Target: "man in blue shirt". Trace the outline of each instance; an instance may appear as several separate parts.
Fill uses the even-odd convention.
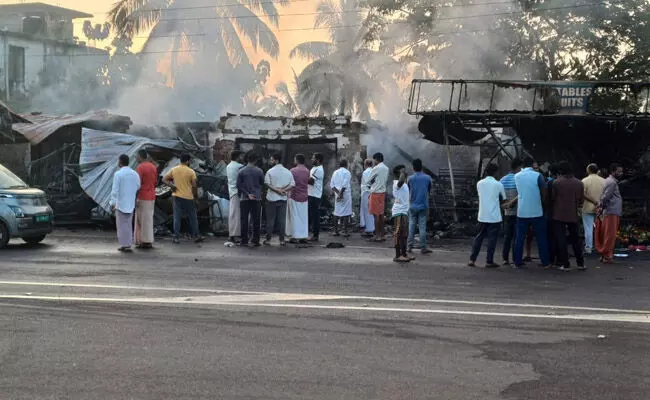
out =
[[[517,207],[515,206],[504,209],[504,225],[505,235],[502,254],[503,258],[503,265],[510,265],[510,252],[512,248],[513,255],[514,257],[514,239],[516,231],[517,219]],[[500,182],[504,187],[506,195],[506,200],[510,202],[517,198],[517,190],[515,180],[515,175],[521,171],[522,165],[521,159],[516,158],[511,161],[511,172],[502,178]]]
[[[408,251],[412,252],[415,240],[415,230],[416,224],[419,228],[420,248],[422,254],[428,254],[432,252],[427,246],[426,229],[429,204],[429,195],[432,183],[430,176],[422,172],[423,168],[421,159],[416,159],[412,162],[414,173],[408,180],[408,184],[410,195],[409,224],[408,245]]]
[[[515,181],[518,194],[517,201],[517,229],[514,253],[514,257],[515,267],[519,268],[523,266],[523,252],[526,233],[531,225],[536,234],[541,265],[545,267],[549,265],[549,257],[547,235],[547,223],[544,217],[543,204],[543,200],[546,196],[546,182],[540,173],[533,170],[532,166],[534,162],[533,158],[527,157],[523,163],[524,167],[522,171],[515,175]]]

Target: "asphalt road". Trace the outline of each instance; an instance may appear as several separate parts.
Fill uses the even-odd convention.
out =
[[[393,264],[391,248],[350,240],[344,249],[278,247],[251,249],[225,248],[222,240],[212,239],[200,246],[187,242],[175,246],[163,240],[154,251],[119,254],[111,234],[93,231],[59,231],[39,247],[16,243],[0,253],[0,399],[523,399],[647,399],[650,388],[650,260],[636,254],[617,265],[599,267],[592,259],[587,272],[467,268],[467,242],[437,243],[434,253],[405,266]]]

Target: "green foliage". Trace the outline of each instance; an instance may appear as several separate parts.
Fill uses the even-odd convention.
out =
[[[110,35],[111,27],[110,23],[106,23],[102,25],[101,24],[97,24],[93,26],[89,20],[86,20],[83,25],[83,32],[86,37],[87,38],[92,41],[99,41],[107,39]]]
[[[414,72],[417,77],[500,78],[515,78],[551,80],[584,79],[625,80],[647,80],[650,76],[650,47],[647,40],[650,30],[650,8],[648,0],[631,0],[604,2],[589,0],[514,0],[510,2],[490,2],[486,5],[468,0],[365,0],[368,6],[382,15],[383,19],[376,19],[370,35],[365,39],[371,42],[379,42],[386,53],[395,54],[402,64],[416,65]]]

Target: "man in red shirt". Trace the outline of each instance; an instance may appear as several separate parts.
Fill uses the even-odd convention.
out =
[[[291,237],[290,243],[307,244],[309,226],[308,223],[308,184],[310,175],[310,171],[305,166],[305,156],[302,154],[297,154],[294,159],[296,166],[290,170],[293,176],[295,184],[291,191],[287,204],[286,235]]]
[[[141,182],[141,186],[137,196],[136,209],[135,239],[136,247],[143,249],[152,249],[154,240],[153,223],[156,194],[155,188],[158,182],[158,173],[157,168],[149,159],[147,152],[143,149],[138,151],[136,159],[139,164],[136,171],[140,177]]]

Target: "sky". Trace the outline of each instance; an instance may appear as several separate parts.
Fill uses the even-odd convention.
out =
[[[326,31],[322,30],[313,31],[309,30],[288,31],[284,29],[309,28],[313,27],[313,16],[286,16],[279,19],[280,29],[284,30],[275,33],[280,45],[280,53],[276,61],[261,53],[259,54],[249,53],[250,60],[255,64],[264,57],[271,62],[271,79],[268,83],[267,88],[271,88],[279,81],[284,80],[290,83],[293,76],[291,66],[298,72],[308,63],[303,60],[289,60],[289,52],[294,46],[300,43],[311,40],[327,40]],[[107,13],[116,0],[59,0],[53,1],[41,0],[40,2],[82,11],[94,15],[93,24],[106,21]],[[316,10],[318,0],[304,0],[294,1],[285,7],[279,7],[280,14],[310,13]],[[75,34],[81,40],[85,40],[82,30],[84,19],[77,19],[75,23]],[[21,2],[16,0],[0,0],[0,4],[11,4]],[[98,43],[97,47],[106,47],[108,43]],[[140,38],[140,46],[144,39]],[[137,42],[133,48],[137,50]],[[247,50],[254,51],[250,46]],[[182,0],[188,3],[192,0]]]

